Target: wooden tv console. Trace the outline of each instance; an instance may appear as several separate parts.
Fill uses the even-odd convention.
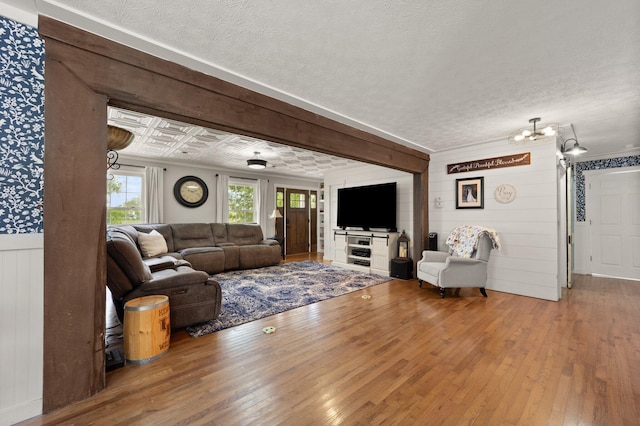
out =
[[[334,255],[332,264],[362,272],[375,274],[389,276],[390,272],[390,260],[396,256],[398,232],[355,231],[351,230],[333,229],[334,246]]]

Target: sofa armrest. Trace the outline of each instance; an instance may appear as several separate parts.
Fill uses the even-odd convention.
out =
[[[454,265],[459,265],[463,267],[466,265],[473,265],[481,263],[487,263],[483,261],[478,259],[451,256],[446,260],[447,266]]]
[[[279,242],[277,240],[271,239],[265,239],[260,242],[260,244],[269,246],[278,245],[279,245]]]
[[[420,262],[444,262],[449,258],[452,256],[449,253],[445,252],[425,250],[424,252],[423,250],[423,256]]]
[[[191,267],[185,266],[179,266],[175,269],[167,269],[153,273],[153,278],[137,288],[143,291],[148,291],[152,289],[157,290],[164,290],[179,286],[203,284],[209,280],[209,276],[206,272],[193,270]]]
[[[233,247],[238,246],[234,243],[228,242],[223,242],[221,243],[217,243],[216,246],[219,247],[223,247],[221,248],[228,247]]]
[[[176,267],[177,259],[171,256],[162,256],[158,257],[150,258],[143,259],[144,263],[149,267],[152,273],[155,272],[170,268],[172,269]]]

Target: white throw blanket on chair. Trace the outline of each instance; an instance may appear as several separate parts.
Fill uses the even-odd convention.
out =
[[[481,226],[469,225],[463,225],[455,228],[449,235],[445,243],[450,247],[452,253],[459,257],[463,257],[470,258],[477,246],[479,236],[485,233],[489,236],[495,249],[500,250],[500,243],[497,231],[493,229]]]

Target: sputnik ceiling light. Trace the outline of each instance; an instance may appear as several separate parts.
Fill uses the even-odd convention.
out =
[[[532,127],[524,128],[518,130],[512,133],[509,137],[509,143],[514,144],[523,144],[529,142],[533,142],[541,140],[545,140],[545,138],[555,136],[558,131],[558,124],[538,124],[541,119],[537,117],[529,120],[530,123],[532,123]]]
[[[267,161],[261,158],[259,158],[260,154],[261,153],[256,151],[255,153],[254,151],[254,157],[248,160],[247,161],[247,165],[249,168],[256,169],[262,169],[266,168],[267,164]]]

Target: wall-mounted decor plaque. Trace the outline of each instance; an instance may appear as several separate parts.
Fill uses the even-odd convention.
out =
[[[506,204],[512,202],[516,197],[516,188],[509,184],[502,184],[497,187],[494,192],[494,197],[498,202]]]
[[[475,171],[501,168],[528,165],[530,164],[530,152],[522,153],[499,157],[490,158],[459,163],[449,164],[447,166],[447,174],[459,173]]]

